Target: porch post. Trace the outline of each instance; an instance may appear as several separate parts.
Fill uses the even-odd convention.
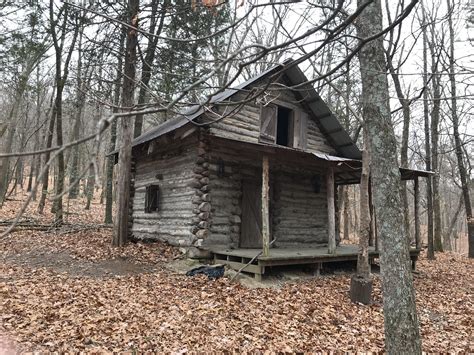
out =
[[[328,214],[328,254],[334,254],[336,249],[335,223],[335,208],[334,185],[334,172],[333,167],[329,167],[327,172],[326,179],[327,200]]]
[[[417,175],[414,180],[414,212],[415,234],[415,241],[416,247],[417,249],[421,249],[420,229],[419,208],[419,181]]]
[[[262,234],[263,252],[263,256],[269,256],[270,238],[269,213],[269,161],[268,156],[264,155],[262,162]]]

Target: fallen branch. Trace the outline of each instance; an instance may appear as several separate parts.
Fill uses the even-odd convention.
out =
[[[48,231],[48,232],[52,230],[59,231],[60,234],[67,234],[86,230],[97,229],[110,228],[114,227],[110,224],[61,224],[42,224],[31,222],[18,222],[11,231],[26,230],[33,230]],[[11,221],[0,221],[0,228],[5,227],[9,228],[13,222]]]
[[[252,263],[260,256],[263,254],[263,250],[262,250],[250,260],[247,264],[240,268],[237,272],[230,280],[231,282],[246,268]],[[276,238],[269,243],[269,247],[270,245],[271,247],[276,240]]]

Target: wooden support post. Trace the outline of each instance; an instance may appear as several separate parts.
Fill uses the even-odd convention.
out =
[[[270,234],[269,211],[269,161],[268,156],[264,155],[262,162],[262,236],[263,252],[263,256],[269,256],[270,238]]]
[[[335,222],[335,207],[334,184],[334,171],[332,167],[329,167],[326,177],[327,200],[328,220],[328,254],[334,254],[336,250]]]
[[[416,249],[421,249],[420,228],[419,207],[419,182],[418,177],[415,177],[414,182],[414,212],[415,234],[415,239]]]

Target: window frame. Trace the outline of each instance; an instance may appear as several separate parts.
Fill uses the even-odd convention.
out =
[[[145,213],[155,213],[160,211],[160,205],[159,207],[161,193],[160,192],[160,186],[157,184],[151,184],[146,186],[145,191]]]
[[[285,147],[300,149],[307,149],[307,136],[309,115],[304,108],[300,107],[300,106],[285,102],[276,99],[265,105],[260,105],[260,112],[259,119],[260,123],[259,132],[259,142],[269,144],[279,145],[277,143],[278,121],[278,108],[281,107],[291,111],[289,119],[289,123],[288,132],[289,130],[288,145]],[[275,120],[273,136],[267,133],[262,131],[263,124],[262,117],[264,109],[263,108],[270,105],[276,107],[276,116],[272,119]],[[284,144],[279,146],[285,146]]]

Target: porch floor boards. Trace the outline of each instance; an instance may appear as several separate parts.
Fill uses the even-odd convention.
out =
[[[260,255],[242,271],[255,274],[255,279],[260,279],[265,273],[265,268],[269,266],[302,265],[306,264],[311,265],[315,265],[317,270],[320,268],[322,263],[327,263],[343,261],[357,261],[358,245],[338,245],[334,254],[328,254],[328,246],[300,248],[271,248],[268,256]],[[236,249],[224,248],[214,248],[210,250],[214,256],[214,262],[217,264],[224,264],[235,270],[239,270],[253,259],[257,255],[263,250],[261,249],[246,249],[240,248]],[[374,259],[379,258],[379,252],[373,247],[369,247],[369,258],[372,263]],[[412,261],[414,267],[421,249],[411,249],[410,254]]]

